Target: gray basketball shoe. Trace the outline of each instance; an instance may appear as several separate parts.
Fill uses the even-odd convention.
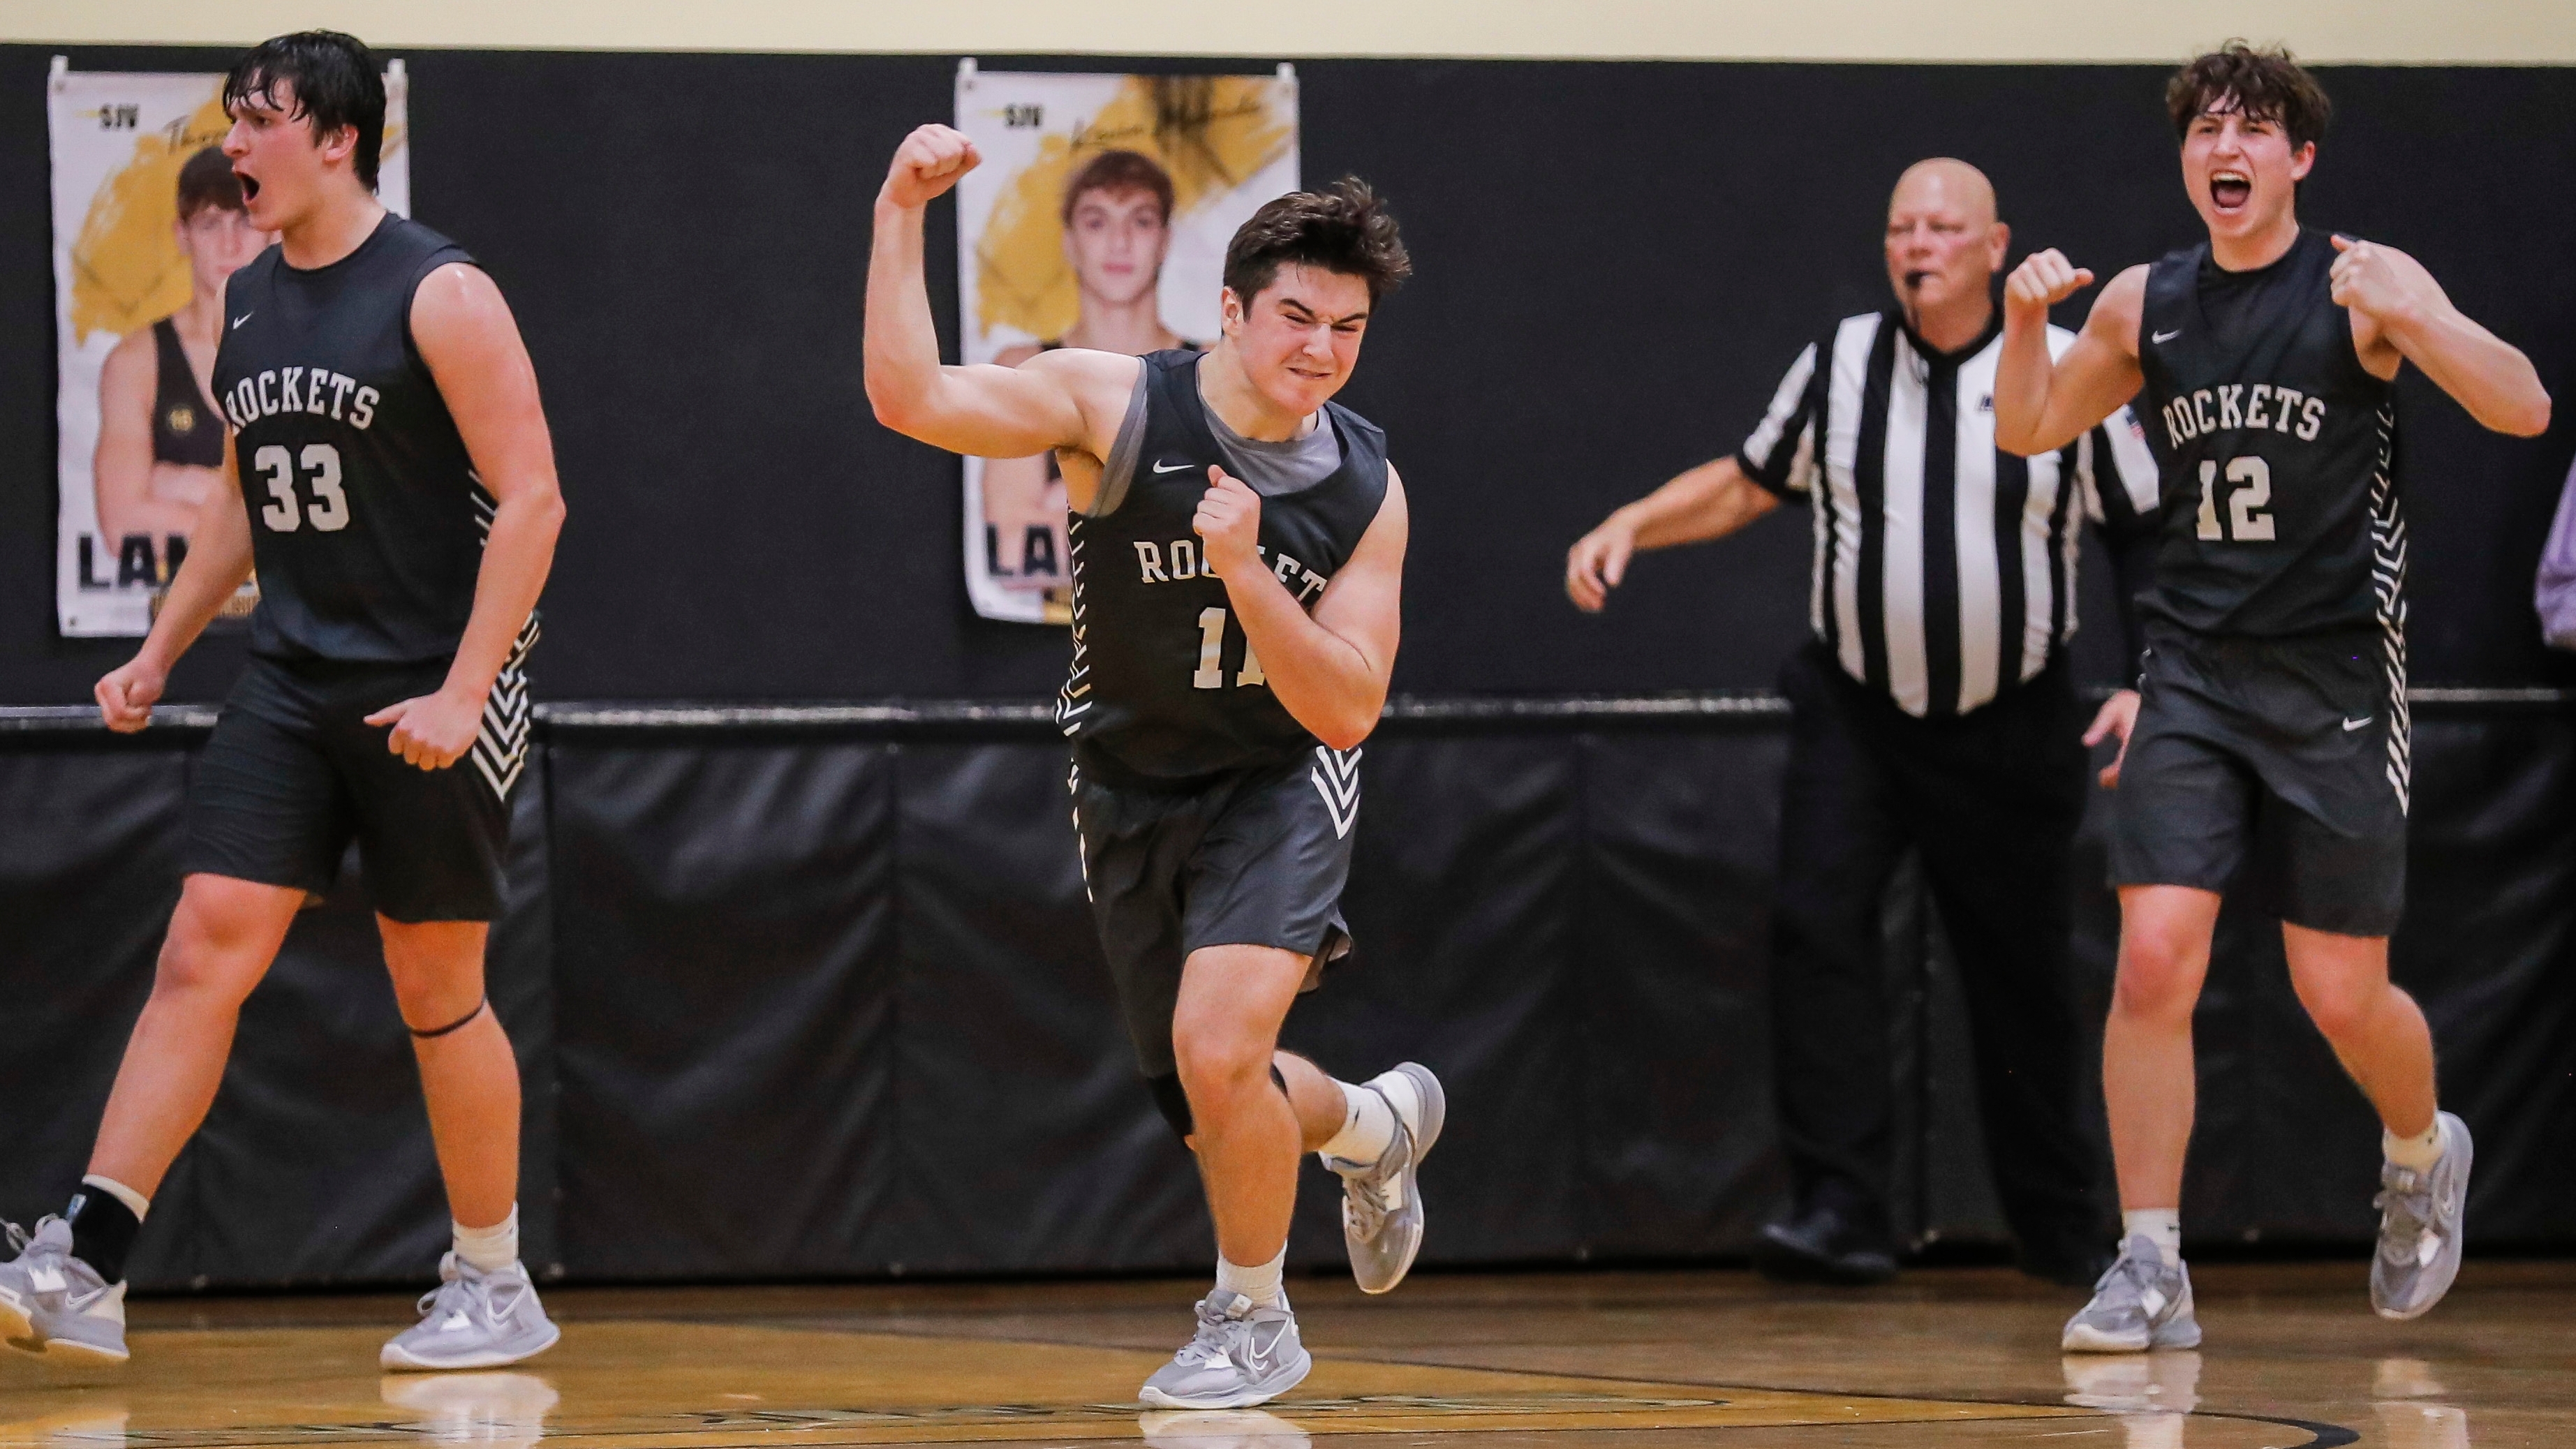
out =
[[[2473,1158],[2473,1146],[2466,1124],[2448,1111],[2436,1115],[2443,1142],[2443,1154],[2429,1171],[2421,1174],[2393,1163],[2383,1163],[2382,1189],[2373,1202],[2383,1212],[2370,1280],[2371,1303],[2381,1317],[2397,1320],[2412,1319],[2430,1310],[2444,1296],[2456,1277],[2462,1258],[2465,1199]]]
[[[14,1259],[0,1266],[0,1336],[21,1349],[56,1356],[122,1363],[130,1356],[125,1342],[124,1283],[107,1284],[93,1267],[72,1252],[73,1234],[69,1222],[49,1215],[39,1221],[32,1237],[14,1223],[0,1224],[8,1246],[19,1251]]]
[[[1437,1141],[1445,1121],[1445,1094],[1436,1077],[1425,1067],[1407,1061],[1386,1075],[1401,1075],[1411,1082],[1418,1108],[1411,1119],[1396,1109],[1397,1129],[1389,1145],[1375,1163],[1363,1164],[1325,1157],[1326,1164],[1344,1179],[1345,1193],[1342,1210],[1347,1253],[1359,1288],[1370,1294],[1386,1293],[1401,1283],[1417,1255],[1425,1227],[1417,1177],[1419,1166]],[[1379,1091],[1394,1109],[1397,1099]]]
[[[2153,1241],[2141,1233],[2125,1241],[2118,1258],[2096,1283],[2093,1299],[2067,1322],[2060,1342],[2065,1352],[2128,1353],[2197,1347],[2200,1340],[2187,1268],[2180,1263],[2166,1265]]]
[[[1197,1329],[1191,1341],[1142,1385],[1140,1401],[1154,1407],[1176,1409],[1232,1409],[1259,1405],[1295,1387],[1311,1370],[1311,1356],[1303,1349],[1293,1315],[1284,1302],[1276,1307],[1257,1306],[1244,1296],[1219,1287],[1196,1305]]]
[[[479,1369],[506,1366],[535,1356],[556,1344],[561,1333],[544,1312],[537,1293],[520,1263],[490,1273],[463,1261],[451,1252],[441,1259],[442,1285],[420,1299],[422,1322],[391,1339],[380,1353],[381,1368],[397,1371]]]

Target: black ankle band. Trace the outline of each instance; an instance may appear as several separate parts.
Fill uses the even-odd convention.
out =
[[[444,1026],[429,1030],[407,1028],[416,1040],[428,1040],[443,1037],[463,1028],[483,1014],[488,1004],[488,993],[479,999],[474,1008],[463,1016]]]
[[[85,1183],[74,1193],[64,1215],[73,1232],[73,1254],[91,1266],[110,1285],[123,1279],[126,1259],[139,1231],[139,1220],[120,1198],[94,1185]]]

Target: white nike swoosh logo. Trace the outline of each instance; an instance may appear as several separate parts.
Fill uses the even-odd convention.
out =
[[[2177,330],[2153,334],[2151,341],[2157,345],[2171,340],[2181,335],[2181,330]]]
[[[233,329],[237,329],[249,320],[251,316],[256,314],[245,314],[238,318],[232,319],[230,325]]]
[[[1193,467],[1193,464],[1186,462],[1169,466],[1157,462],[1152,465],[1151,471],[1157,474],[1161,474],[1186,471]]]
[[[2342,721],[2342,727],[2345,732],[2356,731],[2369,725],[2372,721],[2372,717],[2364,717],[2359,719],[2346,719]]]

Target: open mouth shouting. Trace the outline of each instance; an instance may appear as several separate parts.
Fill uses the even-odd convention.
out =
[[[260,187],[259,179],[236,166],[233,174],[240,188],[244,201],[249,202],[257,197]]]
[[[2210,179],[2210,195],[2215,208],[2223,214],[2232,214],[2242,210],[2249,202],[2252,188],[2250,175],[2238,169],[2224,168],[2212,173]]]

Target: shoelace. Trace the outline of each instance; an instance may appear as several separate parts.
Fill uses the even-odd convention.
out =
[[[1344,1204],[1347,1225],[1352,1236],[1363,1242],[1372,1242],[1382,1229],[1388,1215],[1392,1210],[1385,1193],[1385,1182],[1371,1177],[1354,1176],[1345,1179],[1347,1186]],[[1398,1124],[1399,1141],[1405,1141],[1406,1128]],[[1400,1162],[1394,1175],[1400,1175],[1402,1167]]]
[[[1192,1340],[1179,1351],[1175,1358],[1193,1364],[1203,1364],[1222,1356],[1234,1362],[1241,1357],[1232,1353],[1233,1346],[1227,1339],[1239,1336],[1245,1338],[1247,1348],[1249,1321],[1230,1318],[1213,1310],[1203,1299],[1195,1308],[1199,1327]],[[1244,1330],[1239,1335],[1232,1330]]]
[[[426,1319],[440,1312],[442,1308],[475,1317],[477,1308],[484,1320],[497,1322],[513,1313],[520,1296],[529,1291],[529,1285],[514,1279],[502,1286],[507,1297],[499,1296],[489,1276],[469,1278],[460,1273],[423,1295],[416,1304],[417,1311]],[[461,1303],[448,1303],[451,1292],[465,1301]]]
[[[2161,1263],[2122,1253],[2095,1284],[2097,1297],[2108,1307],[2142,1306],[2146,1293],[2151,1290]],[[2126,1288],[2125,1294],[2115,1293],[2120,1288]]]
[[[2414,1260],[2421,1237],[2434,1216],[2433,1194],[2427,1176],[2405,1168],[2393,1168],[2383,1179],[2383,1188],[2371,1201],[2382,1214],[2382,1253],[2395,1263]]]
[[[35,1238],[43,1233],[46,1227],[60,1220],[59,1215],[49,1214],[38,1219],[32,1231],[8,1220],[0,1220],[0,1237],[5,1237],[9,1250],[14,1254],[22,1254],[32,1246]]]

